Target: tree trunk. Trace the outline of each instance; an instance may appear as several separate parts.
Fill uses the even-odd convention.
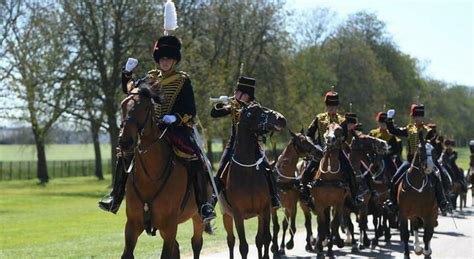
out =
[[[112,185],[115,177],[115,172],[114,167],[116,163],[117,158],[116,157],[116,149],[118,146],[118,140],[119,130],[117,126],[116,117],[116,111],[114,107],[110,108],[110,106],[108,110],[107,108],[108,126],[109,126],[108,130],[110,139],[111,151],[111,165]]]
[[[42,184],[48,183],[49,179],[49,175],[48,175],[46,159],[45,148],[44,137],[38,133],[34,133],[37,152],[37,177],[40,181],[41,185]]]
[[[100,149],[99,134],[100,126],[96,123],[95,122],[91,122],[91,128],[92,138],[94,146],[95,158],[95,176],[100,180],[104,180],[102,166],[101,150]]]

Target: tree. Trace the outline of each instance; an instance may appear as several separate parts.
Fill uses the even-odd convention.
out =
[[[23,3],[20,8],[21,12],[18,19],[11,26],[11,31],[5,39],[5,55],[1,62],[3,70],[12,71],[8,75],[7,80],[10,87],[11,98],[17,97],[27,108],[20,113],[11,114],[11,116],[30,123],[35,140],[37,152],[38,167],[37,176],[41,183],[47,183],[49,179],[46,162],[45,145],[46,134],[71,103],[70,94],[71,87],[74,83],[74,77],[78,60],[78,56],[68,36],[70,32],[68,25],[62,22],[64,18],[55,5],[50,3]]]

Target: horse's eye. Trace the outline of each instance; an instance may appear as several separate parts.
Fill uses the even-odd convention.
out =
[[[265,117],[265,114],[262,113],[261,116],[262,118]]]
[[[246,114],[246,115],[249,119],[252,115],[250,112]]]

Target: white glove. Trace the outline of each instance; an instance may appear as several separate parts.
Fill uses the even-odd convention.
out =
[[[177,119],[178,118],[174,115],[164,115],[162,119],[165,124],[170,124],[174,123]]]
[[[229,97],[227,96],[221,96],[218,98],[212,98],[211,96],[210,100],[213,102],[217,102],[228,103],[229,101]]]
[[[134,71],[133,70],[137,65],[138,64],[138,60],[134,58],[128,58],[127,62],[125,66],[125,71],[130,72]]]
[[[391,109],[387,111],[387,117],[388,119],[392,119],[395,114],[395,109]]]

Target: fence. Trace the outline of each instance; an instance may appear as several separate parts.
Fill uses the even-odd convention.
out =
[[[48,176],[51,178],[75,177],[80,176],[95,176],[95,160],[68,160],[64,161],[54,160],[52,161],[47,161]],[[37,176],[37,161],[0,161],[0,181],[17,180],[22,180],[35,179]],[[103,174],[110,174],[112,170],[111,161],[107,159],[102,161],[102,168]],[[212,160],[215,168],[218,164],[222,151],[220,150],[212,153],[211,162]],[[271,160],[276,157],[272,152],[267,152],[268,158]],[[280,154],[282,150],[277,150],[276,154]]]
[[[56,161],[47,161],[48,174],[50,178],[74,177],[81,176],[91,176],[95,175],[95,160],[76,160]],[[0,161],[0,181],[13,180],[20,180],[35,179],[37,176],[37,161]],[[103,174],[110,174],[112,169],[110,160],[102,160],[102,168]]]

